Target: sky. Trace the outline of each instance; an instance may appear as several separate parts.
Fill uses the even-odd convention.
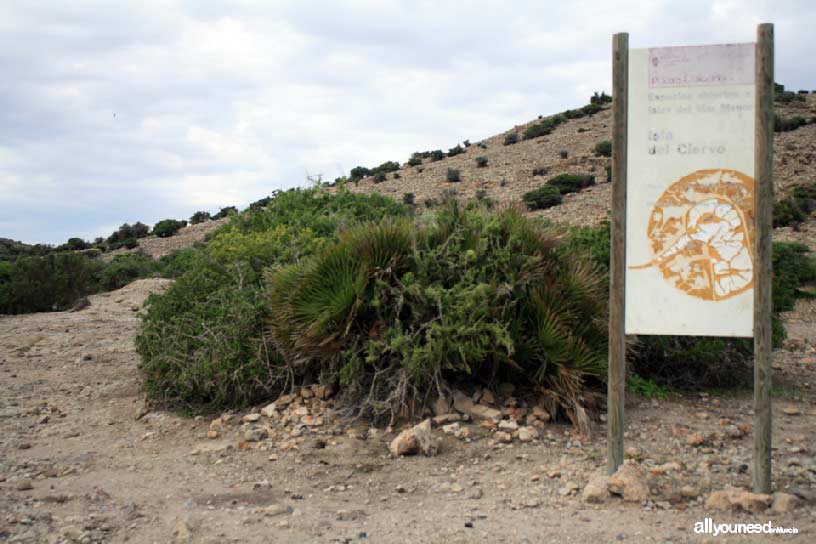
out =
[[[308,185],[309,177],[331,181],[358,165],[374,166],[388,160],[406,161],[413,151],[452,147],[464,140],[478,141],[533,118],[584,105],[593,91],[611,91],[611,34],[629,31],[631,47],[754,42],[758,22],[775,22],[777,80],[790,89],[816,89],[816,3],[812,0],[552,1],[548,0],[486,1],[232,1],[32,1],[0,3],[0,237],[35,243],[62,243],[74,235],[88,239],[108,235],[124,222],[153,224],[164,218],[186,219],[197,210],[215,212],[224,205],[245,206],[277,189]]]

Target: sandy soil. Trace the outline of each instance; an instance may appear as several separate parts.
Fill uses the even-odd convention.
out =
[[[286,451],[272,438],[247,449],[238,448],[245,431],[239,420],[214,439],[206,438],[210,418],[192,418],[162,411],[144,411],[134,343],[140,306],[148,293],[163,290],[169,280],[140,280],[120,290],[90,297],[91,306],[77,313],[49,313],[0,318],[0,542],[446,542],[646,542],[813,541],[816,530],[816,466],[814,462],[816,410],[816,312],[813,305],[802,305],[792,322],[797,341],[776,354],[774,475],[777,489],[805,496],[800,507],[782,514],[713,511],[702,504],[709,492],[729,485],[749,488],[752,434],[731,439],[723,431],[726,425],[751,425],[751,393],[678,397],[657,401],[631,399],[628,409],[627,455],[647,467],[675,460],[681,467],[665,474],[651,476],[652,500],[630,504],[613,497],[598,505],[584,502],[579,492],[593,472],[604,468],[605,432],[600,422],[592,438],[576,436],[568,425],[550,424],[537,442],[496,444],[488,430],[474,424],[470,443],[444,434],[439,456],[390,459],[386,446],[395,434],[356,426],[327,425],[312,428]],[[707,516],[718,522],[766,522],[799,528],[798,536],[719,536],[694,534],[694,524]],[[695,431],[710,437],[704,446],[689,446],[687,436]]]

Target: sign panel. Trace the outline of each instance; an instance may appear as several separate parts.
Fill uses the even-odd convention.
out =
[[[753,265],[755,96],[754,70],[755,44],[637,49],[629,50],[629,65],[625,333],[630,334],[753,336]]]

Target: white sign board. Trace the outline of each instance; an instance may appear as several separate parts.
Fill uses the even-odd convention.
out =
[[[750,337],[753,333],[754,125],[755,90],[754,69],[755,44],[745,44],[639,49],[629,50],[625,332],[631,334],[734,336]]]

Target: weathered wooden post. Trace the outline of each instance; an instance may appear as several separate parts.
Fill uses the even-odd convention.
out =
[[[628,106],[628,60],[629,56],[628,33],[620,33],[613,36],[613,86],[612,90],[613,102],[612,208],[609,319],[609,351],[608,374],[607,423],[608,439],[607,466],[610,475],[623,463],[624,449],[624,419],[625,363],[626,347],[624,326],[625,286],[626,197],[627,185],[627,128]]]
[[[756,493],[770,493],[772,489],[771,464],[772,421],[771,400],[771,375],[772,333],[771,323],[772,305],[772,223],[773,201],[773,134],[774,56],[774,25],[766,23],[758,25],[755,55],[756,89],[755,128],[755,208],[756,220],[754,246],[755,264],[754,313],[754,455],[753,488]]]

